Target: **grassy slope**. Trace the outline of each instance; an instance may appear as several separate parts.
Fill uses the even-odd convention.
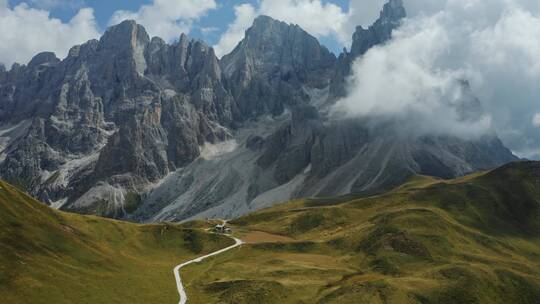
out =
[[[178,299],[172,268],[179,263],[199,255],[216,250],[232,243],[229,239],[176,225],[138,225],[93,217],[68,214],[55,211],[33,200],[6,183],[0,182],[0,258],[0,303],[34,304],[45,303],[176,303]]]
[[[192,303],[441,303],[540,303],[540,163],[518,163],[494,171],[446,182],[424,177],[417,177],[401,187],[384,195],[357,199],[299,200],[249,215],[235,221],[236,229],[253,243],[204,263],[186,268],[185,276]]]

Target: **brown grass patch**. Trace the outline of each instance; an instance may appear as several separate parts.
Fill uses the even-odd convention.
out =
[[[266,243],[285,243],[294,242],[296,241],[292,238],[280,235],[259,231],[251,231],[241,237],[243,241],[249,244]]]

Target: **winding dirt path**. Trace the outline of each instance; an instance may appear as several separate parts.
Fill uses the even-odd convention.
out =
[[[176,281],[178,291],[180,298],[179,304],[186,304],[188,299],[187,295],[180,276],[180,269],[186,266],[194,263],[198,263],[210,257],[215,256],[230,250],[244,244],[244,242],[237,238],[231,237],[235,242],[235,244],[204,256],[188,261],[177,266],[173,270]]]

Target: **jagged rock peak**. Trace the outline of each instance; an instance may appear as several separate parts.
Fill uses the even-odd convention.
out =
[[[137,45],[145,45],[150,42],[150,38],[146,30],[143,26],[138,24],[133,20],[126,20],[118,24],[110,27],[105,33],[100,40],[104,47],[123,47],[128,46],[133,49],[137,47]]]
[[[335,60],[335,56],[319,43],[317,39],[305,31],[299,26],[276,20],[271,17],[262,15],[256,18],[252,26],[247,30],[244,38],[234,50],[231,54],[224,56],[222,60],[222,65],[226,74],[230,76],[239,69],[245,69],[246,67],[253,72],[262,73],[273,72],[277,66],[283,71],[289,71],[300,67],[312,70],[331,66]]]
[[[353,43],[351,49],[351,54],[353,58],[362,55],[373,46],[383,43],[391,39],[392,35],[392,31],[398,27],[406,16],[406,11],[403,5],[403,0],[391,0],[384,5],[384,6],[377,21],[366,30],[362,26],[358,26],[353,36]]]
[[[272,17],[265,15],[260,15],[254,20],[253,27],[264,26],[270,25],[273,24],[283,24],[287,25],[286,23],[272,18]]]
[[[166,45],[166,43],[162,38],[155,36],[157,37],[152,37],[151,42],[151,44],[156,45],[162,46]]]
[[[406,17],[406,10],[403,4],[403,0],[390,0],[389,2],[384,5],[383,9],[380,14],[380,20],[384,21],[395,22],[399,22],[404,18]]]
[[[318,40],[296,24],[290,24],[265,15],[261,15],[256,18],[252,26],[247,30],[245,40],[254,39],[258,42],[266,43],[279,42],[281,43],[286,42],[287,39],[299,37],[307,39],[309,43],[317,44],[320,47],[325,48],[319,45]]]
[[[136,72],[141,75],[146,71],[147,64],[143,54],[150,43],[150,38],[144,27],[131,20],[126,20],[117,25],[111,26],[100,39],[98,50],[107,57],[116,58],[117,63],[113,65],[121,66],[121,73],[127,73],[132,66]],[[113,63],[109,62],[103,62],[107,65]]]
[[[99,41],[95,39],[92,39],[81,45],[77,45],[72,47],[69,51],[68,54],[68,58],[73,58],[78,57],[82,55],[87,55],[90,53],[94,52],[97,48],[99,44]]]
[[[253,24],[246,34],[255,33],[265,32],[288,31],[291,29],[293,29],[309,35],[309,34],[302,29],[299,25],[295,24],[290,24],[284,21],[278,20],[266,15],[260,15],[254,20]]]
[[[254,21],[252,26],[247,30],[244,38],[239,45],[250,48],[255,48],[263,44],[269,44],[268,46],[279,41],[280,44],[286,41],[282,41],[284,40],[290,31],[290,28],[294,26],[281,21],[273,19],[272,17],[262,15],[257,17]]]
[[[314,37],[305,31],[299,26],[276,20],[267,16],[259,16],[245,33],[245,37],[230,54],[224,56],[220,62],[221,69],[228,81],[243,118],[269,113],[276,115],[282,114],[286,106],[302,103],[304,98],[300,92],[303,85],[322,89],[328,85],[328,79],[336,60],[335,56]]]
[[[340,56],[336,67],[336,71],[331,83],[330,92],[332,97],[342,97],[346,95],[345,86],[345,78],[349,76],[351,72],[351,65],[355,59],[365,54],[368,50],[377,45],[385,43],[391,39],[393,30],[400,26],[401,22],[406,16],[406,11],[401,0],[389,0],[383,7],[380,13],[380,17],[366,30],[361,26],[357,27],[352,40],[352,44],[350,52],[345,49]]]
[[[43,52],[34,56],[31,60],[28,65],[30,68],[38,66],[44,64],[58,63],[60,61],[53,52]]]

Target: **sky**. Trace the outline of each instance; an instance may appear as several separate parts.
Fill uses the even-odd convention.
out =
[[[183,32],[194,38],[201,39],[212,45],[217,45],[223,33],[227,32],[229,25],[234,22],[237,17],[236,13],[248,7],[253,8],[252,14],[245,17],[247,22],[251,22],[256,14],[265,13],[273,13],[267,7],[279,7],[273,3],[282,2],[285,8],[293,6],[296,1],[268,0],[161,0],[49,0],[7,0],[7,4],[10,10],[15,11],[17,6],[24,5],[18,9],[29,15],[37,10],[48,14],[49,20],[57,19],[67,25],[83,9],[91,8],[93,15],[80,19],[92,19],[96,26],[88,26],[87,33],[79,33],[79,43],[90,37],[103,33],[107,27],[127,18],[134,19],[146,26],[150,36],[159,36],[169,41],[173,40]],[[316,35],[332,52],[339,53],[344,46],[333,34]],[[325,5],[330,4],[337,7],[344,12],[349,11],[349,0],[333,0],[331,1],[322,1],[323,6],[319,9],[319,14],[324,13]],[[0,54],[0,61],[9,66],[15,61],[28,61],[30,55],[24,53],[17,56],[7,56]],[[230,51],[232,42],[228,42],[226,48],[221,50],[221,54]],[[265,7],[260,12],[256,12],[261,5]],[[246,22],[241,31],[245,30]],[[278,11],[275,17],[280,17]],[[0,7],[2,2],[6,0],[0,0]],[[64,51],[59,55],[64,55]]]
[[[401,120],[406,124],[404,129],[418,135],[429,131],[469,138],[495,132],[518,156],[540,159],[540,0],[403,0],[409,16],[394,34],[394,39],[389,43],[373,49],[354,63],[352,76],[348,79],[347,96],[337,103],[336,109],[357,117],[378,116]],[[214,47],[218,56],[226,54],[236,46],[257,15],[265,14],[286,22],[298,24],[337,54],[345,47],[349,48],[352,34],[357,25],[368,26],[376,19],[385,0],[75,0],[0,0],[0,62],[9,67],[15,62],[26,63],[39,51],[54,51],[58,57],[65,57],[70,47],[101,36],[107,27],[126,19],[133,19],[144,26],[151,36],[159,36],[172,43],[184,32],[194,38],[202,39]],[[476,117],[464,119],[460,109],[464,96],[470,93],[480,99],[486,112]],[[471,92],[463,88],[464,80],[469,83]]]

